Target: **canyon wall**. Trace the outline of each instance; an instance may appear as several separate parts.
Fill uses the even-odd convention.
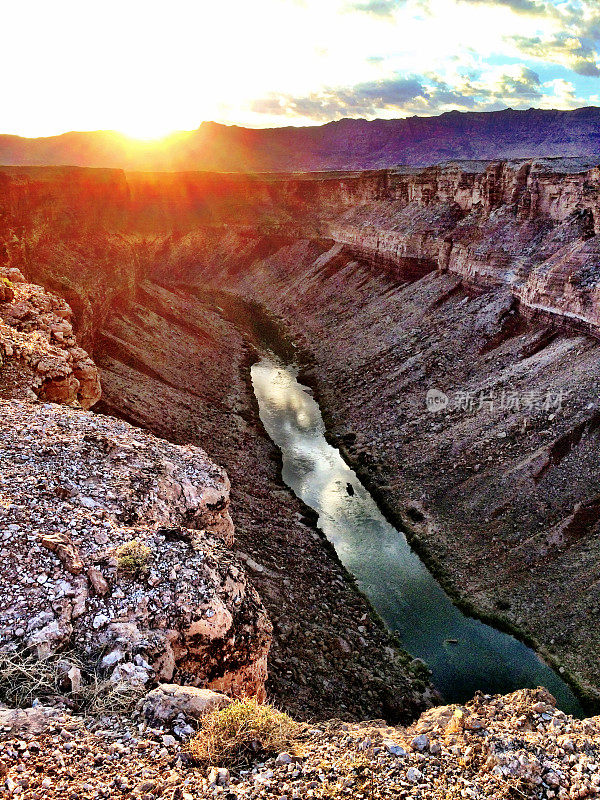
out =
[[[329,238],[346,245],[356,255],[396,270],[422,274],[432,269],[452,272],[479,286],[506,284],[524,307],[593,328],[600,322],[596,289],[597,234],[600,230],[600,170],[575,159],[543,159],[535,161],[494,162],[456,162],[421,170],[406,168],[360,173],[221,175],[206,173],[155,174],[69,168],[0,168],[2,242],[5,264],[16,267],[27,265],[33,276],[68,297],[80,320],[105,312],[124,296],[131,297],[140,276],[157,273],[166,263],[184,272],[191,262],[214,257],[220,243],[226,260],[233,249],[232,266],[239,269],[241,249],[246,264],[298,238]],[[83,343],[88,332],[79,330]]]
[[[418,171],[406,169],[388,172],[387,198],[344,213],[329,226],[329,235],[336,241],[347,245],[359,257],[387,264],[399,274],[411,264],[423,273],[432,269],[451,272],[477,286],[507,286],[524,307],[592,331],[600,322],[596,282],[599,275],[597,264],[597,235],[600,229],[600,174],[597,168],[584,169],[580,162],[566,159],[495,163],[477,162],[454,164]]]
[[[475,290],[452,273],[432,272],[420,278],[394,279],[334,245],[316,252],[301,242],[283,249],[239,276],[234,286],[230,275],[223,279],[229,290],[256,300],[284,320],[305,354],[303,378],[316,389],[331,438],[392,518],[402,527],[449,592],[473,612],[518,632],[591,698],[599,699],[596,610],[600,608],[598,534],[598,386],[600,382],[600,354],[597,339],[556,328],[541,319],[529,320],[520,315],[514,298],[503,286]],[[443,398],[438,411],[427,404],[428,391]]]
[[[65,237],[48,216],[53,194],[18,206],[6,200],[15,180],[28,184],[27,171],[6,171],[2,225],[5,262],[73,299],[76,326],[99,363],[104,392],[102,408],[178,442],[200,443],[230,474],[240,556],[249,565],[275,626],[270,687],[279,698],[298,697],[298,706],[341,714],[400,715],[424,702],[426,680],[375,621],[315,532],[302,507],[281,485],[277,455],[262,431],[247,380],[252,316],[235,305],[235,299],[258,303],[283,321],[302,351],[306,377],[317,389],[331,434],[386,509],[405,529],[451,593],[469,608],[521,633],[592,698],[600,698],[595,610],[600,607],[597,541],[598,399],[599,384],[597,262],[599,177],[597,169],[568,159],[492,163],[452,163],[425,170],[398,169],[365,174],[230,177],[114,174],[120,212],[116,223],[110,220],[110,183],[101,175],[106,194],[98,207],[82,188],[67,197],[77,219]],[[425,403],[427,390],[442,392],[447,404],[434,414]]]
[[[284,321],[304,352],[305,378],[317,389],[332,437],[393,518],[402,525],[450,592],[470,609],[520,633],[575,682],[590,699],[598,700],[597,643],[593,609],[600,607],[597,538],[598,413],[597,264],[598,174],[571,162],[451,165],[430,170],[387,173],[387,196],[320,219],[320,238],[291,241],[260,258],[235,265],[233,233],[227,233],[228,260],[221,257],[222,243],[190,260],[171,250],[162,276],[180,285],[215,286],[261,304]],[[441,392],[447,405],[434,414],[425,403],[428,390]],[[191,233],[182,249],[187,252],[196,235]]]

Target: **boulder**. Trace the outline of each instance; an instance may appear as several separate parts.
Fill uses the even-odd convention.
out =
[[[72,311],[65,301],[45,291],[42,287],[27,283],[17,268],[0,271],[0,360],[7,361],[13,368],[7,372],[9,386],[0,388],[17,398],[33,395],[55,403],[76,404],[88,409],[100,399],[101,391],[98,370],[86,351],[77,346],[71,322]]]
[[[154,723],[161,723],[170,722],[180,715],[197,720],[214,710],[223,708],[231,702],[231,698],[223,694],[206,689],[201,689],[197,687],[163,683],[143,697],[140,702],[140,706],[145,718]]]

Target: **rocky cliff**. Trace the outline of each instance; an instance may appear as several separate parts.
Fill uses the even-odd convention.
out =
[[[557,316],[557,321],[579,323],[585,328],[596,328],[599,322],[595,284],[597,277],[597,244],[600,178],[596,166],[589,169],[578,161],[558,159],[490,164],[478,162],[454,164],[423,170],[400,170],[388,172],[386,199],[350,210],[334,221],[329,230],[332,239],[349,246],[357,255],[391,266],[400,278],[410,265],[424,274],[432,269],[451,272],[478,286],[507,286],[526,309]]]
[[[205,262],[217,256],[236,270],[299,238],[328,238],[345,245],[358,256],[394,268],[400,278],[404,269],[421,275],[432,269],[452,272],[479,286],[506,284],[524,307],[593,329],[599,322],[595,291],[596,237],[600,228],[600,174],[597,167],[578,159],[558,158],[501,162],[453,162],[422,170],[403,168],[367,172],[226,176],[207,173],[151,174],[101,170],[6,168],[1,169],[5,263],[17,268],[26,264],[34,277],[65,296],[77,312],[80,338],[85,346],[92,321],[132,295],[140,277],[159,273],[164,265],[185,272],[190,262]]]
[[[0,269],[0,357],[3,371],[0,397],[21,397],[38,398],[61,403],[78,404],[87,410],[100,399],[101,390],[98,372],[91,358],[78,344],[74,336],[72,310],[64,300],[45,291],[42,287],[26,283],[22,273],[15,267]]]
[[[3,694],[18,691],[19,679],[30,669],[35,676],[38,664],[53,663],[73,703],[81,702],[99,684],[95,698],[134,694],[161,680],[219,689],[234,695],[264,695],[272,627],[256,592],[232,553],[233,525],[229,512],[229,480],[199,448],[173,446],[117,420],[84,412],[101,398],[97,367],[74,339],[70,306],[38,285],[28,284],[18,269],[10,266],[0,280],[0,329],[0,511],[4,567],[0,581],[3,604],[0,650]]]

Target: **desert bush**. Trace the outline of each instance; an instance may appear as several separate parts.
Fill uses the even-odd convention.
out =
[[[116,551],[118,571],[128,575],[137,576],[145,574],[148,570],[151,555],[151,551],[149,547],[138,540],[132,540],[120,546]]]
[[[297,738],[300,726],[287,715],[267,704],[261,705],[255,700],[250,698],[235,701],[222,709],[213,711],[203,718],[201,730],[188,743],[188,752],[194,762],[201,765],[215,764],[235,768],[249,764],[254,758],[269,756],[291,748]]]

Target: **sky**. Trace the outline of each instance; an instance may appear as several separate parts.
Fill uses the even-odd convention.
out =
[[[206,120],[256,127],[317,124],[344,117],[389,118],[439,114],[449,110],[478,111],[533,107],[565,109],[600,104],[600,0],[303,0],[0,0],[0,24],[4,33],[0,57],[1,90],[0,132],[43,137],[71,130],[111,129],[142,138],[154,138],[176,130],[192,130]]]

